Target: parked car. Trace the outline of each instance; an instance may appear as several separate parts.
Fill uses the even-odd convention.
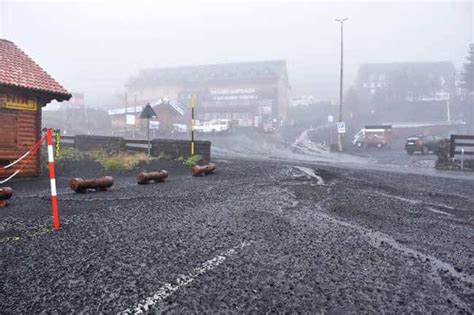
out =
[[[173,127],[172,131],[172,135],[182,134],[186,134],[188,129],[186,124],[173,123],[172,125]]]
[[[277,130],[276,129],[273,124],[271,120],[268,121],[263,123],[262,122],[258,129],[260,132],[265,133],[273,133]]]
[[[434,136],[414,135],[416,136],[411,136],[406,139],[405,145],[405,149],[407,153],[411,155],[415,152],[419,152],[423,154],[430,152],[434,152],[438,149],[439,145],[439,141],[444,138],[438,136]]]

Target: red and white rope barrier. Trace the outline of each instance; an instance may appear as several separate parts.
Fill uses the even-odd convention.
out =
[[[13,166],[21,161],[29,155],[31,156],[25,162],[30,160],[39,149],[40,149],[41,145],[45,139],[45,136],[44,136],[40,138],[40,139],[32,148],[16,160],[13,162],[3,167],[3,169],[7,169]],[[3,184],[7,182],[13,178],[23,170],[27,164],[28,163],[25,163],[21,165],[21,167],[6,178],[0,181],[0,184]]]
[[[58,209],[57,194],[56,185],[55,170],[54,163],[53,140],[52,129],[48,128],[46,132],[49,169],[50,177],[51,195],[52,209],[53,213],[54,229],[59,231],[60,225]]]
[[[7,182],[17,175],[20,171],[21,170],[18,170],[16,171],[8,177],[3,180],[0,181],[0,184],[3,184]]]
[[[12,166],[13,166],[22,160],[26,157],[31,153],[31,150],[28,151],[23,155],[16,160],[9,164],[3,167],[3,169],[7,169],[11,167]]]
[[[56,184],[54,161],[53,142],[53,129],[49,128],[46,131],[46,135],[42,136],[40,140],[28,151],[16,160],[8,165],[3,167],[3,169],[7,169],[15,165],[20,162],[24,159],[29,155],[28,159],[24,161],[20,168],[18,169],[5,179],[0,181],[0,185],[10,180],[18,174],[24,169],[27,164],[26,162],[30,160],[40,148],[45,139],[47,140],[47,146],[49,167],[50,179],[51,193],[51,197],[53,216],[53,226],[56,231],[60,229],[60,225],[58,209],[57,193]]]

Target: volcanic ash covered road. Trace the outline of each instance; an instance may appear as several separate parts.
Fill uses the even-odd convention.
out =
[[[218,172],[214,175],[196,179],[180,166],[168,167],[171,175],[165,184],[136,186],[132,174],[114,174],[117,183],[110,192],[74,194],[67,190],[66,174],[59,178],[59,198],[62,227],[60,232],[52,232],[49,200],[40,196],[47,191],[48,178],[31,182],[21,181],[13,184],[16,194],[9,207],[0,211],[0,232],[1,272],[0,309],[2,313],[77,312],[96,313],[189,312],[303,312],[472,313],[474,309],[473,219],[474,203],[472,179],[447,178],[369,170],[356,170],[275,161],[217,160]]]

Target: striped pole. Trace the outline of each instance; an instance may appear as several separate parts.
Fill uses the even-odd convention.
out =
[[[54,226],[54,230],[59,230],[60,228],[59,215],[58,211],[57,198],[56,184],[55,173],[54,163],[53,140],[53,132],[51,128],[48,128],[46,132],[47,140],[48,155],[49,169],[50,176],[51,196],[53,214]]]
[[[196,96],[197,95],[193,94],[192,99],[192,109],[191,113],[192,117],[191,128],[191,155],[192,157],[195,153],[194,135],[195,123],[195,112],[196,100]]]

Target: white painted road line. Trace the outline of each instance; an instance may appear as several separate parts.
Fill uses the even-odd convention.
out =
[[[421,200],[411,199],[393,195],[380,192],[373,192],[371,193],[386,197],[395,199],[409,203],[415,205],[419,204],[427,206],[426,209],[433,212],[450,216],[452,216],[452,214],[439,210],[438,210],[433,207],[439,207],[451,210],[455,210],[455,208],[447,205],[436,203],[425,202]]]
[[[198,277],[216,268],[224,262],[228,258],[236,254],[238,250],[240,250],[250,245],[252,242],[245,241],[239,245],[228,250],[203,263],[203,264],[195,268],[187,275],[181,275],[172,283],[166,283],[155,292],[152,296],[145,299],[132,308],[126,309],[118,314],[141,314],[147,312],[152,307],[160,303],[173,294],[181,288],[190,284]]]
[[[432,212],[445,215],[449,216],[453,216],[452,214],[439,210],[436,209],[432,207],[426,207],[426,209]]]

